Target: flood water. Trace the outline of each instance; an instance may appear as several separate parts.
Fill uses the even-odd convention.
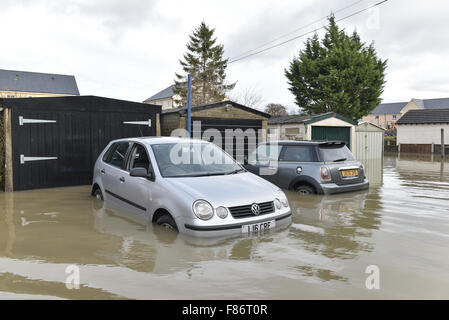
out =
[[[99,207],[90,195],[88,186],[0,194],[0,298],[139,299],[304,299],[354,299],[449,298],[449,163],[427,158],[386,156],[382,164],[365,163],[372,184],[369,191],[327,196],[300,197],[293,193],[287,193],[293,213],[292,224],[286,228],[251,237],[243,236],[208,241],[189,238],[139,221],[123,212]],[[375,265],[379,271],[379,289],[366,289],[366,267]],[[64,282],[71,273],[70,265],[79,266],[80,288],[69,290]]]

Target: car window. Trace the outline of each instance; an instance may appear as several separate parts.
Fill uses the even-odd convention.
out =
[[[316,161],[316,159],[315,148],[311,146],[285,146],[284,149],[285,149],[284,153],[282,157],[282,160],[286,161],[301,162],[312,162]]]
[[[250,155],[249,160],[266,161],[276,161],[279,159],[279,155],[282,148],[282,146],[281,145],[273,144],[265,144],[263,145],[259,145],[255,151]]]
[[[319,149],[321,155],[322,161],[329,162],[339,161],[354,160],[354,157],[351,152],[346,145],[342,144],[328,144],[330,145],[324,144],[326,145],[320,145]]]
[[[116,145],[112,152],[111,150],[111,155],[107,158],[105,162],[112,165],[123,169],[125,156],[127,151],[129,147],[129,142],[119,142],[121,143],[116,143]]]
[[[147,151],[146,151],[145,147],[139,144],[135,144],[131,153],[130,165],[129,166],[130,169],[137,168],[144,168],[148,170],[150,165],[150,162]]]
[[[104,160],[102,161],[107,163],[112,153],[117,147],[117,143],[113,143],[105,153],[102,159],[102,160]]]

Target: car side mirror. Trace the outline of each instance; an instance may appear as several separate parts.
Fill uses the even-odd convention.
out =
[[[130,176],[137,177],[142,177],[146,178],[148,174],[148,173],[147,169],[140,167],[136,168],[133,168],[130,172]]]
[[[137,177],[141,177],[146,178],[151,181],[155,181],[155,176],[153,171],[152,170],[148,170],[145,168],[141,168],[141,167],[139,168],[133,168],[130,172],[130,176]]]

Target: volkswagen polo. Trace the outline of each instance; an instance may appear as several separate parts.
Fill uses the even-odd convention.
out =
[[[249,172],[220,148],[211,143],[200,140],[170,137],[144,137],[115,140],[109,143],[96,162],[93,177],[92,195],[104,201],[118,204],[126,209],[144,217],[153,223],[191,235],[208,237],[242,233],[252,233],[287,225],[291,222],[291,211],[285,194],[279,187]]]

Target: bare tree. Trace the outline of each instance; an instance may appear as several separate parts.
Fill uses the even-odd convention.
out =
[[[288,115],[288,113],[286,107],[280,104],[274,103],[270,103],[266,105],[264,111],[272,116],[276,117],[280,116],[284,116]]]
[[[262,96],[255,87],[247,87],[236,92],[232,92],[229,96],[231,100],[251,108],[255,109],[259,109],[264,101],[264,100]]]

